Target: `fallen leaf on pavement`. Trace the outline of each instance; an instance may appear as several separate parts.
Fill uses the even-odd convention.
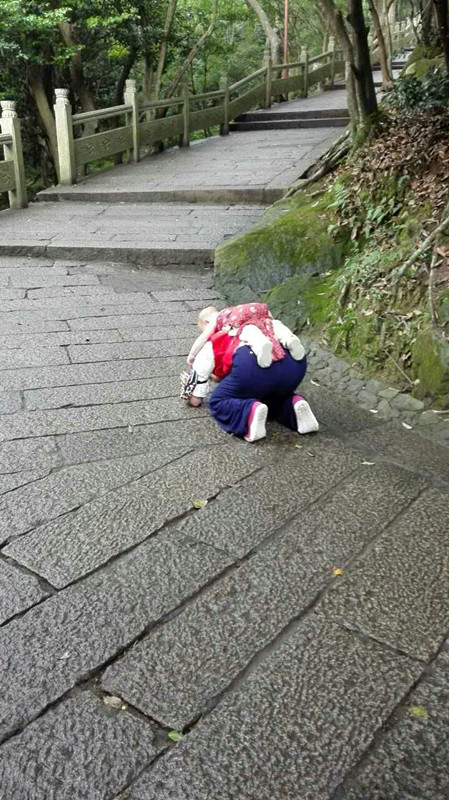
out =
[[[343,569],[339,568],[334,568],[333,571],[334,576],[339,577],[343,575],[344,574]]]
[[[411,706],[409,709],[410,713],[414,716],[418,718],[420,718],[427,719],[429,715],[425,708],[421,706]]]
[[[192,502],[192,506],[196,509],[200,509],[205,507],[208,503],[208,500],[193,500]]]
[[[178,742],[182,740],[183,736],[182,732],[181,732],[173,730],[168,733],[168,738],[172,740],[174,742]]]

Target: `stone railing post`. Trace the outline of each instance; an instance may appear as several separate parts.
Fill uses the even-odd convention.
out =
[[[273,68],[271,53],[271,49],[269,41],[267,41],[264,53],[264,64],[267,70],[266,75],[265,99],[264,106],[267,109],[271,107],[272,101],[272,90]]]
[[[336,59],[336,41],[334,36],[331,36],[329,40],[329,49],[331,52],[331,68],[330,85],[334,85],[335,81]]]
[[[183,100],[182,112],[183,120],[183,132],[181,142],[182,147],[190,147],[190,96],[189,89],[187,84],[182,84],[181,91],[181,96]]]
[[[303,94],[304,98],[308,98],[309,80],[309,54],[306,48],[303,47],[301,51],[301,57],[300,59],[303,64]]]
[[[72,114],[69,98],[69,90],[65,89],[55,89],[56,101],[54,106],[56,127],[58,155],[58,161],[59,183],[71,185],[76,181],[76,164],[73,131]]]
[[[219,86],[220,90],[224,91],[223,106],[223,121],[220,126],[220,135],[229,135],[229,108],[230,100],[229,85],[229,81],[227,75],[223,74],[220,79]]]
[[[132,105],[131,120],[132,134],[133,140],[132,157],[133,161],[137,163],[140,159],[140,139],[139,116],[137,85],[135,80],[128,79],[125,84],[124,101],[125,105]]]
[[[14,166],[15,189],[8,192],[10,208],[23,208],[27,206],[27,194],[21,135],[20,122],[16,112],[16,103],[13,101],[2,101],[0,105],[2,109],[1,128],[2,133],[11,136],[11,144],[3,144],[5,161],[12,161]]]

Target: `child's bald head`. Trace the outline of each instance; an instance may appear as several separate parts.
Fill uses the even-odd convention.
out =
[[[207,326],[212,320],[219,312],[218,308],[214,306],[210,306],[200,311],[198,318],[198,327],[202,333]]]

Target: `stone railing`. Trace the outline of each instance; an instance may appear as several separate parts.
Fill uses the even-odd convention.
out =
[[[1,101],[2,115],[0,119],[0,155],[3,149],[3,160],[0,160],[0,193],[8,192],[10,208],[23,208],[27,206],[27,195],[20,127],[20,123],[15,108],[16,104],[12,101]]]
[[[195,95],[191,94],[186,85],[182,86],[179,96],[148,102],[139,102],[136,84],[133,80],[127,80],[123,105],[72,115],[68,89],[56,89],[55,117],[57,134],[60,184],[72,184],[83,174],[88,163],[127,152],[128,160],[139,161],[142,148],[149,148],[154,142],[177,139],[182,147],[189,147],[192,132],[220,125],[221,136],[228,134],[230,121],[241,114],[261,106],[270,107],[273,99],[294,92],[305,98],[311,88],[333,82],[338,75],[344,74],[345,65],[341,54],[333,43],[329,51],[311,59],[304,49],[300,61],[274,65],[266,55],[264,66],[231,86],[223,76],[218,90]],[[115,119],[117,126],[101,132],[93,132],[104,119]]]

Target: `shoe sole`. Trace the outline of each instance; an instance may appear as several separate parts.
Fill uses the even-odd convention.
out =
[[[319,424],[312,411],[307,401],[302,399],[293,404],[296,417],[298,433],[305,434],[318,431],[319,429]]]
[[[263,404],[259,404],[254,413],[250,426],[250,432],[243,438],[249,442],[254,442],[266,437],[266,423],[268,412],[268,407]]]

